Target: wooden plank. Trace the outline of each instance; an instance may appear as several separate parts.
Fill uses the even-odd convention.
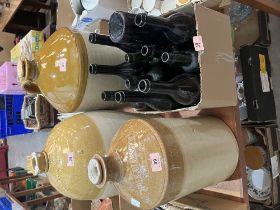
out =
[[[3,11],[2,16],[0,18],[0,32],[4,30],[6,26],[10,21],[14,15],[17,10],[20,6],[22,4],[23,0],[10,0],[10,6],[9,8],[5,7]]]
[[[26,190],[18,192],[11,193],[13,196],[17,198],[22,196],[29,195],[34,193],[43,191],[44,190],[50,189],[54,188],[50,185],[46,185],[48,186],[39,187],[34,189]]]
[[[9,180],[17,178],[27,177],[34,176],[31,174],[24,174],[26,175],[22,175],[14,176],[13,178],[13,176],[5,178],[0,179],[0,183],[3,181]]]
[[[279,3],[275,0],[234,0],[241,3],[249,5],[257,9],[261,10],[265,12],[270,13],[277,16],[280,16],[280,3]]]
[[[24,202],[24,205],[27,206],[32,206],[41,204],[48,201],[53,200],[57,198],[64,197],[62,194],[54,194],[56,195],[52,195],[40,198],[37,199]]]
[[[0,182],[0,184],[4,185],[7,184],[19,182],[27,179],[28,178],[38,178],[38,176],[35,176],[31,175],[33,176],[28,176],[20,178],[16,178],[16,177],[13,179],[7,180],[3,180],[5,181]]]

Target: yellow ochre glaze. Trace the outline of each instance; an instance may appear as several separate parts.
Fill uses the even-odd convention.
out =
[[[28,93],[42,93],[47,100],[60,112],[76,112],[115,108],[120,105],[113,102],[104,102],[101,98],[101,93],[106,90],[120,90],[124,88],[124,81],[120,77],[111,75],[96,75],[88,73],[89,64],[110,65],[117,65],[123,63],[125,60],[123,51],[117,48],[113,47],[89,43],[88,39],[89,33],[85,32],[79,33],[73,32],[67,28],[61,28],[52,35],[45,43],[40,51],[36,54],[34,60],[30,61],[25,58],[22,59],[18,66],[18,73],[21,85]]]
[[[123,198],[134,205],[142,209],[151,209],[182,197],[206,187],[213,185],[225,180],[231,176],[235,170],[238,162],[239,150],[235,137],[229,128],[221,120],[210,117],[202,117],[204,118],[182,119],[152,119],[130,120],[122,126],[112,141],[108,155],[111,160],[118,161],[116,171],[113,171],[108,163],[103,170],[108,173],[108,177],[115,177],[122,176],[116,180],[112,180]]]
[[[66,28],[62,28],[49,38],[40,51],[35,55],[35,59],[38,70],[38,77],[36,81],[43,95],[45,95],[51,104],[61,112],[72,112],[79,106],[82,100],[86,85],[87,75],[88,77],[88,71],[86,71],[88,65],[86,48],[81,35],[72,32]]]

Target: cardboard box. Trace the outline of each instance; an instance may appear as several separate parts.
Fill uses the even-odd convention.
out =
[[[10,61],[10,53],[11,49],[15,46],[14,42],[15,38],[15,34],[8,33],[4,32],[0,32],[0,65],[7,61]]]
[[[34,54],[39,51],[42,47],[44,42],[44,37],[43,33],[39,31],[32,30],[11,50],[11,61],[17,63],[22,56],[23,58],[23,56],[30,60],[31,60],[34,58]]]
[[[73,199],[72,198],[71,203],[72,210],[91,210],[91,201],[87,201],[75,200]]]
[[[254,199],[250,197],[250,202],[260,203],[269,209],[276,209],[280,207],[280,192],[279,163],[279,153],[280,147],[279,130],[275,124],[270,124],[272,125],[250,125],[246,126],[248,128],[252,128],[257,132],[262,135],[263,139],[263,142],[259,142],[257,143],[261,143],[266,146],[267,158],[267,163],[266,168],[270,171],[271,177],[271,184],[272,182],[271,191],[271,195],[269,199],[261,201],[257,200]]]
[[[168,205],[165,205],[164,209],[169,210],[178,209],[178,210],[182,209],[189,210],[187,209],[200,210],[249,210],[249,208],[246,203],[236,202],[238,201],[233,201],[225,199],[197,193],[194,193],[190,195],[180,199],[179,200],[170,202]],[[174,207],[176,208],[171,208]]]
[[[56,29],[58,30],[59,28],[66,27],[70,28],[72,27],[72,23],[75,18],[75,15],[73,11],[69,2],[69,0],[60,0],[56,2],[58,3],[57,11],[57,18]]]
[[[218,5],[221,1],[207,1],[203,4],[188,5],[177,9],[177,11],[187,12],[195,15],[197,26],[197,36],[201,37],[202,41],[196,44],[203,45],[204,50],[199,51],[199,59],[201,74],[201,100],[197,106],[190,107],[171,111],[174,112],[186,110],[191,110],[235,106],[237,105],[236,85],[235,78],[235,66],[232,43],[230,19],[225,15],[207,7],[208,6],[213,6]],[[162,113],[160,112],[150,111],[144,113]]]
[[[84,29],[87,31],[93,32],[96,32],[100,34],[109,35],[109,22],[106,20],[101,20],[97,21],[89,26],[88,26]]]

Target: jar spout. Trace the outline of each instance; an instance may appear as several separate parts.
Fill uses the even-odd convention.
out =
[[[44,173],[48,171],[48,161],[47,154],[44,152],[35,152],[28,156],[27,157],[27,168],[28,172],[33,173],[31,174],[37,175],[41,173]]]
[[[39,89],[39,88],[36,83],[37,77],[38,79],[39,72],[36,64],[35,61],[29,61],[26,57],[19,62],[17,68],[19,80],[23,89],[30,93],[36,94],[40,94],[41,92]]]
[[[107,182],[117,182],[121,180],[121,167],[120,161],[119,161],[113,156],[114,155],[110,156],[103,157],[98,154],[97,154],[93,156],[88,165],[88,176],[91,182],[99,188],[103,188]]]

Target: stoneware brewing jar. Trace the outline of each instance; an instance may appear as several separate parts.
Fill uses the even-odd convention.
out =
[[[102,187],[108,182],[113,182],[121,195],[125,199],[133,205],[141,209],[152,209],[168,202],[182,197],[208,186],[216,184],[229,178],[234,172],[238,163],[239,151],[235,137],[232,132],[223,121],[211,117],[184,119],[138,119],[130,120],[122,126],[112,141],[107,157],[99,154],[94,155],[89,164],[88,171],[91,182],[97,186]]]
[[[52,186],[63,195],[73,199],[82,200],[89,200],[110,197],[118,194],[112,184],[106,184],[102,189],[92,185],[88,177],[88,170],[87,172],[88,163],[92,157],[93,154],[105,155],[108,150],[111,141],[114,135],[123,123],[129,119],[131,119],[136,116],[123,113],[105,111],[107,112],[90,112],[73,116],[58,124],[51,132],[47,140],[44,150],[33,154],[27,158],[27,164],[29,171],[35,174],[46,173],[47,176]]]
[[[124,88],[123,80],[117,76],[103,75],[90,75],[88,69],[89,64],[117,65],[124,62],[124,52],[116,48],[102,45],[96,45],[89,43],[89,33],[75,33],[67,28],[61,28],[52,35],[45,43],[42,48],[35,56],[35,60],[31,61],[24,58],[19,62],[18,69],[19,78],[22,86],[27,92],[34,93],[42,93],[51,104],[60,112],[74,112],[110,108],[116,106],[116,103],[112,103],[104,102],[101,98],[101,93],[106,90],[119,90]]]

